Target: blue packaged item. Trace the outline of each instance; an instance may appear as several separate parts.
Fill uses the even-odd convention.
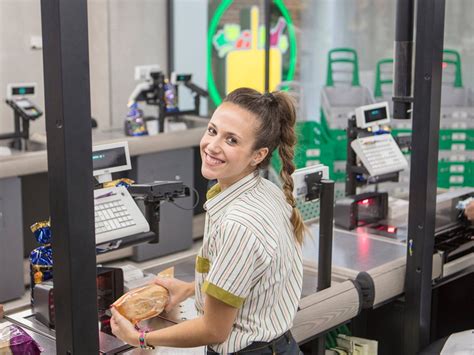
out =
[[[34,249],[30,255],[30,266],[32,286],[33,286],[47,280],[52,279],[53,275],[52,271],[53,263],[52,250],[51,245],[45,245]]]
[[[127,188],[135,183],[135,181],[127,178],[120,178],[122,179],[117,179],[112,181],[104,182],[102,185],[103,188],[118,187],[123,186]]]
[[[31,302],[33,305],[33,292],[35,285],[51,279],[53,278],[53,259],[51,243],[52,236],[49,221],[44,221],[33,224],[30,228],[38,242],[43,245],[36,248],[30,253],[30,268]]]
[[[176,90],[173,84],[172,84],[167,80],[166,79],[164,86],[164,98],[167,112],[175,112],[179,111],[178,106],[178,100]]]
[[[125,134],[128,136],[141,136],[148,135],[148,133],[142,112],[138,107],[138,104],[135,102],[130,105],[130,107],[125,122]]]
[[[51,239],[50,221],[44,221],[42,222],[38,222],[32,225],[30,228],[34,235],[38,243],[43,244],[45,244],[50,243]]]

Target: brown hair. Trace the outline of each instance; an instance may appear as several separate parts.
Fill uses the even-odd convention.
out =
[[[291,218],[291,222],[294,228],[295,236],[298,243],[302,244],[305,231],[305,226],[303,220],[299,211],[296,207],[296,203],[293,193],[294,184],[291,175],[295,171],[295,166],[293,162],[296,139],[294,128],[296,120],[296,111],[294,102],[291,96],[284,92],[277,92],[262,94],[253,89],[247,88],[239,88],[228,94],[224,101],[235,104],[254,114],[260,122],[256,135],[256,139],[254,147],[255,150],[265,147],[269,149],[269,153],[259,165],[259,167],[263,168],[268,166],[273,152],[277,148],[282,161],[282,167],[280,174],[283,181],[283,191],[287,201],[293,207]]]

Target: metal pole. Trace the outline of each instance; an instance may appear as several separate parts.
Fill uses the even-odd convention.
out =
[[[20,118],[19,114],[15,111],[14,116],[14,132],[17,137],[13,142],[12,146],[14,149],[21,150],[22,148],[21,132],[20,123]]]
[[[333,235],[334,203],[334,181],[330,180],[321,180],[320,205],[320,220],[319,239],[318,262],[318,278],[317,291],[320,291],[331,286],[332,247]]]
[[[270,42],[271,18],[272,0],[265,0],[264,5],[265,19],[264,17],[265,25],[265,66],[264,70],[265,80],[265,93],[269,92],[269,87],[270,83],[269,82],[270,60]]]
[[[99,354],[96,276],[96,266],[92,172],[92,153],[89,68],[87,0],[41,0],[45,97],[47,143],[50,208],[53,240],[54,270],[54,297],[56,324],[56,350],[58,354]]]
[[[440,111],[442,65],[442,56],[444,32],[445,0],[418,0],[417,5],[415,74],[414,83],[414,99],[412,152],[411,165],[417,169],[411,169],[410,178],[410,190],[407,256],[406,283],[405,287],[406,305],[404,325],[404,354],[410,355],[415,354],[429,344],[430,320],[432,289],[431,284],[436,204],[438,149]]]
[[[409,119],[410,117],[412,82],[413,37],[414,15],[414,0],[397,0],[396,25],[394,56],[394,94],[393,117],[401,119]]]
[[[156,89],[156,96],[157,94],[159,104],[158,105],[158,123],[159,133],[163,133],[164,131],[164,125],[166,113],[165,89],[164,84],[165,86],[165,79],[164,74],[160,72],[157,77],[155,85]]]
[[[346,135],[347,139],[346,148],[347,153],[346,166],[345,194],[346,196],[355,195],[357,186],[356,174],[353,170],[354,167],[356,167],[356,155],[354,151],[351,146],[351,142],[356,139],[358,134],[357,130],[355,117],[354,116],[350,118],[349,117],[348,122]]]
[[[153,199],[147,200],[149,199],[145,199],[144,203],[145,207],[145,210],[146,218],[150,226],[150,231],[154,233],[156,237],[153,241],[153,243],[158,243],[159,241],[159,236],[160,208],[160,202],[158,201],[153,201]]]
[[[320,205],[320,214],[319,237],[318,260],[318,274],[317,291],[323,290],[331,286],[332,256],[333,229],[334,209],[334,181],[330,180],[321,180]],[[315,348],[312,352],[321,355],[325,355],[325,334],[316,340]]]
[[[167,0],[167,74],[169,78],[174,70],[174,0]]]

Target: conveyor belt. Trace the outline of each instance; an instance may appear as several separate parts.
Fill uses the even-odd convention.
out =
[[[443,253],[443,257],[445,262],[451,261],[463,256],[474,252],[474,230],[463,225],[458,225],[438,232],[435,237],[435,250]]]

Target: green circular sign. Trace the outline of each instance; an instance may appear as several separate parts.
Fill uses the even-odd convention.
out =
[[[213,37],[216,32],[219,23],[223,15],[234,1],[232,0],[223,0],[216,10],[210,22],[208,33],[207,52],[207,75],[209,94],[215,105],[217,106],[221,104],[222,98],[217,88],[212,70],[212,41]],[[293,23],[288,10],[282,0],[272,0],[283,16],[288,26],[288,32],[290,40],[290,60],[288,72],[285,81],[291,81],[294,77],[296,66],[297,55],[296,40],[296,36]]]

